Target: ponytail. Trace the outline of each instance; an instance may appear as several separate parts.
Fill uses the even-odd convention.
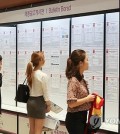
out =
[[[33,70],[33,66],[32,62],[29,62],[27,65],[26,72],[28,85],[31,87],[32,87],[32,80]]]
[[[66,77],[69,79],[72,77],[74,66],[71,59],[69,58],[68,57],[67,62],[66,73]]]

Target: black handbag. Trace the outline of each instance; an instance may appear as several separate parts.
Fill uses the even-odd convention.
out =
[[[29,88],[27,84],[25,84],[26,78],[23,83],[24,84],[19,84],[18,87],[16,94],[15,100],[19,102],[26,103],[27,103],[27,102],[29,98]]]

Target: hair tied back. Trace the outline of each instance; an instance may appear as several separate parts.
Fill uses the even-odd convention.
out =
[[[30,63],[33,68],[33,64],[32,61],[28,62]]]

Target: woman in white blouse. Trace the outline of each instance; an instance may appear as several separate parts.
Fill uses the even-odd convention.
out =
[[[44,53],[42,52],[33,52],[31,56],[31,61],[28,63],[26,71],[27,79],[28,84],[30,89],[30,96],[27,103],[27,111],[29,119],[30,126],[30,130],[29,134],[41,134],[45,119],[45,113],[50,111],[50,101],[48,96],[47,85],[47,75],[40,70],[42,66],[43,66],[45,61],[44,57]]]

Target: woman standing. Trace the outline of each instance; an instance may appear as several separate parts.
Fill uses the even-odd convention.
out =
[[[27,109],[29,120],[30,126],[30,130],[29,134],[41,134],[45,119],[45,113],[50,111],[50,101],[48,97],[47,80],[47,75],[40,70],[44,64],[45,63],[44,54],[43,52],[33,52],[31,56],[31,61],[28,63],[26,71],[27,79],[28,84],[30,89],[30,98],[28,100],[27,105]]]
[[[84,134],[86,125],[87,116],[87,112],[91,107],[91,102],[94,101],[95,96],[90,94],[89,93],[87,85],[87,83],[84,79],[84,75],[83,74],[85,70],[88,70],[88,59],[87,55],[85,51],[80,49],[76,49],[78,50],[74,50],[71,55],[68,59],[67,61],[66,74],[67,79],[68,77],[67,95],[67,102],[68,106],[67,111],[66,118],[65,122],[67,130],[68,130],[69,134]]]
[[[2,67],[2,56],[0,54],[0,115],[1,113],[1,102],[2,104],[1,99],[1,92],[2,80],[2,75],[1,71]]]

